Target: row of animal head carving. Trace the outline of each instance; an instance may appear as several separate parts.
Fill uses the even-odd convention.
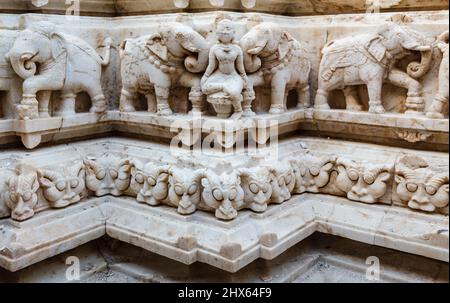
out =
[[[369,92],[369,112],[381,113],[385,111],[381,98],[381,82],[387,81],[407,89],[406,112],[424,112],[424,102],[420,78],[430,69],[434,48],[439,49],[445,54],[439,73],[440,85],[435,99],[427,111],[430,118],[442,118],[445,105],[448,101],[448,85],[444,85],[448,76],[448,32],[444,33],[431,42],[422,34],[408,27],[388,22],[375,33],[358,35],[332,41],[325,45],[318,73],[318,90],[314,104],[316,108],[329,108],[328,97],[330,91],[344,89],[348,109],[359,110],[363,108],[353,87],[357,85],[366,85]],[[65,92],[61,95],[61,105],[57,111],[58,116],[75,114],[74,99],[80,90],[89,93],[92,103],[91,112],[104,112],[108,105],[102,90],[101,81],[102,66],[109,64],[112,39],[108,38],[103,41],[103,54],[99,55],[94,48],[80,38],[59,32],[58,28],[50,22],[35,22],[20,33],[6,56],[15,72],[24,79],[22,100],[17,108],[19,118],[26,119],[49,116],[49,93],[43,94],[37,100],[38,92],[49,91],[48,82],[53,90]],[[122,89],[120,100],[120,111],[135,111],[134,103],[139,93],[154,97],[148,107],[163,115],[170,115],[172,111],[168,102],[171,87],[182,86],[189,88],[191,93],[188,98],[191,102],[194,111],[204,112],[205,104],[201,92],[201,74],[210,66],[216,66],[211,57],[213,49],[210,41],[190,26],[179,22],[163,23],[153,32],[141,37],[125,39],[119,47],[121,61]],[[232,43],[239,48],[245,70],[239,71],[248,86],[242,89],[244,113],[253,114],[250,110],[254,94],[254,86],[277,87],[280,93],[272,95],[270,113],[281,113],[285,110],[288,90],[296,90],[299,95],[299,107],[308,107],[310,103],[309,84],[310,63],[303,46],[286,31],[276,24],[256,20],[243,37]],[[404,71],[396,67],[396,62],[413,52],[421,53],[421,62],[411,62]],[[227,35],[235,35],[232,22],[228,22]],[[225,53],[218,56],[227,62]],[[216,18],[223,21],[223,15]]]
[[[37,169],[24,165],[19,165],[7,182],[7,188],[2,197],[10,210],[12,219],[24,220],[33,216],[35,212],[47,207],[60,208],[77,202],[89,195],[98,196],[110,195],[135,197],[137,201],[154,206],[161,204],[176,207],[179,214],[190,214],[198,210],[213,212],[217,218],[228,220],[235,218],[240,210],[246,208],[258,212],[264,212],[271,203],[279,204],[289,200],[293,194],[312,193],[320,193],[344,196],[350,200],[368,203],[394,203],[423,211],[448,213],[449,195],[449,173],[435,173],[423,159],[406,156],[394,165],[361,163],[337,156],[316,156],[305,154],[297,158],[293,158],[274,164],[255,167],[234,169],[230,172],[217,173],[210,169],[181,167],[151,162],[144,164],[139,160],[109,155],[98,158],[88,158],[83,161],[57,170]]]

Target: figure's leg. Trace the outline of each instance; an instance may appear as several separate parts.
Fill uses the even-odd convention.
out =
[[[444,105],[449,102],[449,86],[448,77],[444,77],[440,76],[439,81],[438,93],[436,95],[430,107],[427,112],[427,117],[434,118],[444,118],[444,114],[442,112],[444,108]]]
[[[297,88],[298,99],[297,104],[297,108],[300,109],[305,108],[309,108],[310,106],[310,86],[307,84]]]
[[[367,87],[369,96],[369,112],[374,113],[381,114],[385,112],[385,110],[382,104],[381,99],[381,94],[382,86],[383,82],[381,77],[379,78],[370,79],[372,80],[366,83]]]
[[[404,88],[408,90],[407,95],[405,106],[406,106],[406,113],[411,114],[421,114],[423,111],[425,106],[424,104],[424,100],[421,94],[422,87],[420,83],[405,73],[397,69],[393,69],[388,76],[388,80],[393,84],[400,87]]]
[[[347,86],[342,90],[344,94],[346,102],[346,109],[349,110],[358,111],[362,111],[363,107],[360,103],[358,96],[357,86]]]
[[[190,88],[189,96],[188,98],[192,105],[192,110],[190,113],[198,112],[196,113],[205,113],[207,108],[206,105],[206,99],[202,92],[200,84],[200,78],[196,75],[191,74],[193,73],[184,72],[180,77],[178,82],[181,86],[185,87]]]
[[[155,85],[155,92],[157,103],[157,114],[165,116],[166,115],[170,115],[173,113],[171,109],[170,108],[169,104],[170,86],[168,87]]]
[[[257,73],[249,75],[248,76],[248,80],[247,87],[244,88],[243,93],[243,104],[242,102],[243,110],[243,116],[250,117],[255,115],[255,114],[252,109],[252,103],[256,96],[254,89],[254,87],[264,85],[264,78],[260,75]]]

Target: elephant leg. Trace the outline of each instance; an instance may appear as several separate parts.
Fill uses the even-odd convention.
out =
[[[309,108],[310,104],[310,86],[307,84],[299,88],[297,88],[298,99],[297,102],[297,107],[298,109]]]
[[[48,91],[57,90],[64,86],[62,82],[57,81],[52,77],[43,74],[27,78],[23,83],[23,95],[21,103],[17,107],[18,114],[19,118],[24,120],[31,119],[39,117],[39,104],[38,100],[36,96],[39,91]],[[44,117],[46,112],[48,114],[48,101],[47,95],[44,94],[44,103],[47,103],[40,107],[42,112]]]
[[[330,109],[330,107],[328,103],[328,99],[329,91],[327,90],[321,89],[319,88],[316,93],[314,104],[314,108],[319,109]]]
[[[155,92],[157,103],[157,114],[165,116],[170,115],[174,112],[170,109],[169,103],[170,87],[161,86],[155,85]]]
[[[155,94],[153,90],[149,92],[145,95],[147,102],[147,111],[152,113],[156,113],[157,111],[157,104]]]
[[[97,85],[92,87],[87,87],[86,90],[89,95],[91,99],[92,106],[90,110],[91,113],[96,113],[100,114],[105,112],[107,109],[107,104],[106,99],[103,93],[101,86]]]
[[[134,101],[137,95],[137,91],[131,91],[128,89],[122,88],[121,93],[119,105],[119,110],[122,112],[134,112],[135,110]]]
[[[370,81],[366,83],[368,91],[369,97],[369,112],[374,113],[381,114],[385,112],[385,110],[382,104],[381,99],[382,84],[383,84],[382,78],[378,77],[380,78],[375,78]]]
[[[51,95],[53,93],[50,91],[41,91],[36,95],[38,95],[37,99],[39,100],[39,104],[38,109],[40,119],[41,118],[46,118],[50,117],[49,107]]]
[[[355,86],[347,86],[342,90],[345,96],[346,104],[346,109],[349,110],[358,111],[362,111],[363,107],[360,103],[358,96],[357,87]]]
[[[284,75],[284,74],[280,73],[274,75],[272,80],[271,91],[271,104],[270,108],[269,113],[274,114],[279,114],[284,112],[285,106],[284,99],[285,101],[286,83]]]
[[[407,96],[405,105],[406,109],[405,113],[410,114],[420,114],[424,111],[425,104],[424,100],[421,94],[422,87],[420,83],[416,80],[412,78],[405,73],[399,70],[394,69],[390,72],[388,76],[388,80],[393,84],[400,87],[407,89]]]
[[[427,117],[432,118],[444,118],[444,114],[442,113],[444,108],[444,105],[448,103],[449,101],[449,87],[448,76],[447,78],[443,77],[440,77],[439,81],[439,85],[438,92],[435,97],[432,103],[427,112]]]
[[[193,73],[184,72],[180,77],[178,81],[179,84],[184,87],[190,88],[190,90],[188,98],[192,105],[192,109],[190,113],[206,113],[207,109],[206,104],[206,99],[201,90],[200,79],[198,76],[191,74]]]

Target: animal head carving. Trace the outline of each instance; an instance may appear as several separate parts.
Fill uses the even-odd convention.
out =
[[[11,209],[11,217],[16,220],[21,221],[31,218],[34,214],[38,199],[37,192],[39,188],[39,184],[36,170],[30,167],[23,165],[19,165],[16,169],[14,174],[11,176],[7,182],[7,190],[5,194],[5,201],[8,208]]]
[[[57,208],[66,206],[70,204],[75,203],[81,200],[85,193],[85,171],[83,163],[77,163],[71,166],[59,168],[60,172],[52,170],[42,169],[37,171],[39,179],[38,178],[45,199],[49,201],[50,205]]]
[[[168,193],[169,165],[159,165],[151,163],[147,163],[142,170],[138,170],[135,176],[138,183],[142,184],[142,188],[139,192],[137,196],[137,200],[154,206],[158,205],[162,202],[166,201],[168,197]]]
[[[201,200],[201,180],[205,175],[205,171],[201,169],[197,170],[189,169],[185,169],[171,168],[169,172],[169,200],[171,204],[177,207],[180,214],[190,214],[196,211],[197,207]]]
[[[86,185],[88,189],[94,192],[96,196],[101,196],[111,194],[115,196],[119,196],[123,194],[125,190],[127,190],[130,184],[131,174],[131,163],[130,159],[121,159],[117,156],[109,155],[96,159],[85,159],[84,161],[86,172]]]
[[[271,184],[270,173],[267,168],[251,168],[247,169],[240,169],[239,172],[241,180],[241,186],[243,190],[244,194],[244,201],[247,207],[257,212],[262,212],[267,209],[267,205],[272,195],[272,188]]]
[[[302,193],[307,192],[316,193],[320,192],[320,189],[326,186],[330,179],[330,175],[333,168],[336,160],[336,156],[326,156],[318,157],[307,154],[300,160],[291,161],[294,168],[294,172],[296,180],[296,184],[294,190],[295,193]]]
[[[400,200],[405,203],[411,208],[431,212],[447,207],[449,203],[449,177],[448,173],[437,173],[432,171],[424,160],[416,157],[415,161],[409,161],[410,157],[405,157],[395,166],[395,174],[396,192]]]
[[[387,183],[391,177],[391,173],[392,167],[385,165],[373,165],[357,163],[344,158],[338,158],[336,163],[338,172],[336,179],[336,186],[346,194],[348,199],[358,201],[369,203],[375,203],[386,193],[387,187]]]
[[[215,216],[220,219],[227,220],[231,220],[237,216],[237,211],[243,207],[244,203],[244,192],[240,185],[241,181],[238,173],[234,171],[231,173],[225,173],[218,175],[211,171],[205,171],[205,177],[201,179],[203,189],[202,194],[203,202],[208,206],[215,209]]]
[[[278,163],[276,166],[269,169],[270,173],[270,182],[272,189],[272,194],[269,202],[277,203],[281,203],[291,198],[291,194],[296,184],[296,180],[295,175],[293,169],[289,163]]]

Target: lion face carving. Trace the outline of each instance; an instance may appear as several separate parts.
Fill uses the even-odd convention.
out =
[[[172,168],[169,173],[169,200],[172,205],[178,207],[177,211],[181,214],[190,214],[196,211],[197,207],[201,200],[201,179],[206,175],[203,169],[197,170]]]
[[[137,170],[135,177],[136,181],[140,184],[142,184],[142,188],[139,192],[137,196],[137,201],[145,203],[155,206],[160,204],[166,201],[168,197],[168,191],[169,183],[168,185],[169,173],[169,165],[157,165],[153,163],[147,163],[142,170]]]
[[[240,175],[241,179],[241,186],[244,192],[244,201],[247,207],[251,209],[256,212],[262,212],[267,209],[267,205],[272,195],[272,189],[270,175],[268,168],[250,168],[248,169],[243,169],[239,170]]]
[[[319,193],[321,188],[325,187],[328,183],[330,179],[330,175],[335,163],[336,157],[332,156],[328,156],[318,157],[307,154],[303,158],[302,160],[297,160],[291,161],[294,168],[294,172],[296,180],[296,184],[294,190],[295,193],[305,193],[303,192]]]

